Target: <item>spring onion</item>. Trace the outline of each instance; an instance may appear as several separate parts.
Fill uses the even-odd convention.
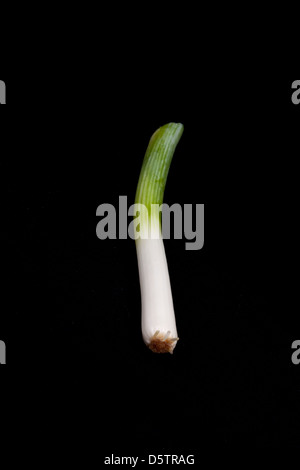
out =
[[[141,293],[142,307],[142,334],[144,342],[153,352],[162,353],[168,352],[173,353],[178,339],[171,287],[170,280],[161,227],[161,212],[159,208],[162,204],[167,177],[175,149],[183,132],[183,125],[179,123],[170,123],[161,127],[152,135],[144,158],[136,192],[135,205],[139,209],[139,235],[136,239],[136,245]]]

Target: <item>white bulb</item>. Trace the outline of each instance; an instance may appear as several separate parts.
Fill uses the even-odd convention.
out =
[[[142,305],[142,334],[144,342],[155,352],[172,352],[178,339],[172,295],[169,274],[163,241],[161,236],[157,239],[138,239],[136,243],[139,271]]]

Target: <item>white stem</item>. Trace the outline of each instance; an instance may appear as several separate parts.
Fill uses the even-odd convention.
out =
[[[178,339],[170,281],[167,263],[163,241],[161,236],[156,239],[137,239],[136,244],[139,270],[142,304],[142,333],[144,341],[149,347],[154,337],[162,341],[165,339],[164,345],[168,345],[168,353],[172,352]],[[167,351],[156,351],[159,352],[167,352]]]

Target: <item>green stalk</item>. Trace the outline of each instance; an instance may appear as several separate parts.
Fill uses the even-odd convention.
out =
[[[151,206],[155,204],[161,205],[163,202],[164,193],[168,174],[175,150],[183,132],[184,128],[182,124],[170,123],[159,128],[151,137],[143,162],[138,183],[135,200],[135,204],[143,204],[148,210],[149,220],[151,216]]]

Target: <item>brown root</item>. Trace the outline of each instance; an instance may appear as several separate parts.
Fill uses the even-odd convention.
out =
[[[170,332],[167,332],[167,334],[159,333],[161,332],[157,331],[156,332],[152,337],[148,346],[150,350],[156,353],[170,353],[172,354],[177,341],[180,338],[170,338]]]

